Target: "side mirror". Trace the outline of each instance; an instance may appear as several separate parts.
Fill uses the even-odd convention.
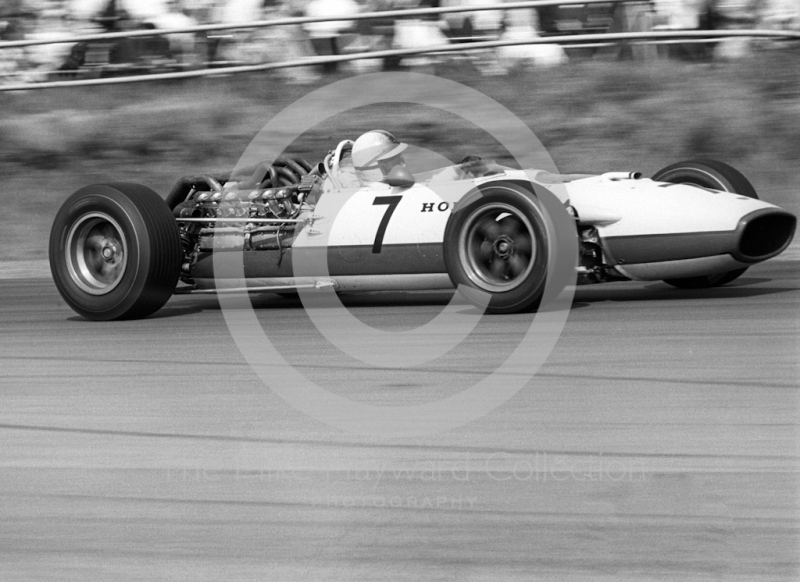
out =
[[[393,167],[387,177],[382,181],[385,183],[393,187],[399,187],[406,188],[415,185],[415,179],[411,173],[402,165],[398,165]]]

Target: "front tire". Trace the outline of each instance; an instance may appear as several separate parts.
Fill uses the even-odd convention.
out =
[[[722,162],[711,160],[699,160],[678,163],[668,166],[656,173],[652,178],[656,181],[680,184],[691,184],[711,189],[734,193],[751,198],[758,199],[758,195],[752,185],[743,174],[731,166]],[[724,285],[731,282],[741,276],[748,268],[743,268],[723,273],[686,278],[665,280],[670,285],[684,289],[694,289],[709,288]]]
[[[179,277],[182,252],[177,226],[168,207],[158,194],[143,186],[135,184],[109,184],[85,186],[70,196],[58,212],[51,231],[49,247],[50,268],[57,288],[68,305],[81,316],[96,321],[143,318],[160,309],[172,295]]]
[[[483,186],[475,200],[456,210],[449,220],[444,236],[444,259],[451,281],[455,287],[464,286],[489,295],[486,313],[513,313],[536,308],[541,300],[546,282],[548,254],[548,243],[545,222],[540,205],[534,195],[518,185],[501,183]]]

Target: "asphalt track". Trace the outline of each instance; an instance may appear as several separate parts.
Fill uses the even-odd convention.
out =
[[[800,262],[775,260],[755,267],[733,285],[708,291],[678,291],[659,283],[631,283],[579,288],[561,340],[536,378],[505,405],[465,427],[435,436],[388,440],[339,432],[293,409],[262,384],[236,348],[214,297],[175,297],[157,315],[145,321],[99,324],[82,321],[66,308],[49,279],[0,279],[0,382],[3,398],[0,421],[0,580],[150,581],[373,580],[792,580],[798,578],[798,356],[800,352]],[[502,362],[530,324],[526,317],[485,317],[468,342],[424,368],[376,370],[343,354],[319,335],[296,300],[266,297],[253,300],[265,331],[289,361],[309,378],[355,400],[393,406],[435,400],[471,385]],[[431,319],[448,299],[446,294],[375,295],[347,300],[352,313],[371,325],[386,330],[408,329]]]

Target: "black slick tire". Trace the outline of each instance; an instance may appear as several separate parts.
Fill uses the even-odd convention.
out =
[[[49,245],[50,268],[58,291],[69,306],[80,315],[91,320],[100,321],[143,318],[159,310],[172,295],[178,280],[182,255],[178,228],[167,205],[157,193],[139,184],[117,183],[92,185],[82,188],[69,197],[58,212],[51,230]]]
[[[494,182],[480,187],[478,195],[465,197],[464,204],[454,211],[447,224],[444,240],[444,257],[449,277],[456,288],[463,287],[468,298],[472,289],[488,296],[487,313],[514,313],[535,309],[540,303],[545,287],[547,274],[548,246],[546,224],[541,206],[535,196],[524,187],[510,182]]]

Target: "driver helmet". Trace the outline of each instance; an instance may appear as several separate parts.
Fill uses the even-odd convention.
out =
[[[393,167],[405,164],[402,152],[407,148],[407,144],[399,141],[389,132],[381,130],[373,130],[361,135],[354,143],[352,149],[352,159],[359,179],[364,183],[381,181],[387,176]]]

